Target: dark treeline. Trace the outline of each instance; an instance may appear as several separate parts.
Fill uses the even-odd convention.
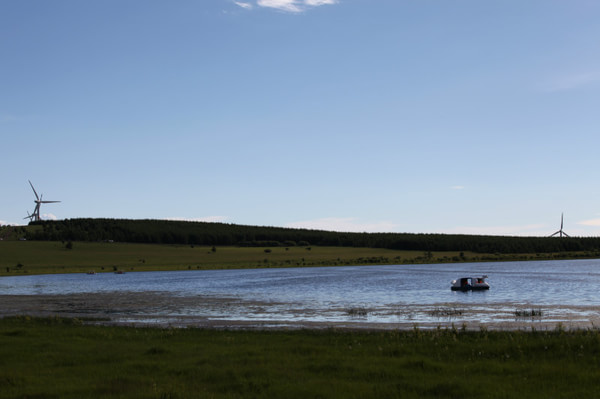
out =
[[[470,251],[480,253],[541,253],[587,251],[600,251],[600,237],[558,238],[428,234],[390,233],[347,233],[315,230],[252,226],[218,223],[152,220],[104,219],[86,219],[34,222],[29,225],[42,227],[28,231],[26,238],[30,240],[65,241],[108,241],[142,243],[200,245],[267,246],[288,246],[301,245],[384,248],[389,249],[431,251]]]

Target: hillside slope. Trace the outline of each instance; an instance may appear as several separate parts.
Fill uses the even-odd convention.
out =
[[[264,246],[309,246],[360,247],[423,251],[469,251],[479,253],[552,253],[582,251],[589,251],[600,254],[600,237],[576,237],[566,238],[493,236],[391,233],[350,233],[262,226],[252,226],[218,223],[152,220],[108,219],[69,219],[58,221],[45,221],[30,223],[23,237],[29,240],[56,241],[112,241],[136,243],[176,244],[193,245]]]

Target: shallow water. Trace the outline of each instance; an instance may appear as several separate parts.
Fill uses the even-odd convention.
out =
[[[98,308],[99,313],[109,314],[126,322],[192,324],[197,320],[256,322],[264,326],[270,323],[347,323],[358,326],[415,324],[428,325],[456,323],[500,324],[513,323],[567,323],[590,326],[600,322],[600,260],[578,260],[574,261],[546,261],[412,265],[194,271],[158,272],[140,272],[118,275],[112,273],[0,277],[0,294],[7,296],[60,297],[67,295],[84,297],[126,295],[134,302],[137,294],[160,293],[156,298],[121,311],[116,303],[114,309]],[[491,289],[483,292],[456,292],[450,290],[450,282],[454,278],[487,274]],[[515,316],[515,310],[540,310],[541,316],[525,318]],[[0,313],[7,313],[0,303]],[[70,306],[75,314],[78,307]]]

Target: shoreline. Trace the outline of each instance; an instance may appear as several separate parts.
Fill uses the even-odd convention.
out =
[[[596,329],[600,326],[600,306],[549,305],[532,307],[525,304],[506,303],[483,306],[478,305],[445,303],[427,304],[403,304],[374,308],[346,309],[337,308],[325,309],[312,309],[297,303],[268,303],[256,301],[245,301],[230,297],[196,296],[178,296],[163,292],[113,292],[115,293],[36,295],[0,295],[0,317],[24,316],[37,317],[61,317],[81,319],[85,324],[164,328],[186,328],[258,330],[285,329],[379,331],[422,329],[452,328],[476,331],[484,329],[505,331],[532,330],[538,331]],[[526,316],[517,316],[515,311],[520,309]]]

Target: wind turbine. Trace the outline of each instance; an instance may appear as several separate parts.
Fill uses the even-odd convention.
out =
[[[561,212],[561,221],[560,230],[559,230],[551,235],[549,236],[552,237],[558,235],[561,237],[565,236],[566,237],[571,237],[563,231],[563,215]]]
[[[32,214],[27,213],[29,215],[23,219],[30,219],[30,221],[40,221],[41,219],[40,214],[40,210],[41,204],[52,203],[58,203],[61,201],[44,201],[42,197],[43,197],[43,194],[39,195],[39,197],[37,193],[31,182],[30,180],[29,183],[33,191],[36,198],[34,201],[36,205],[34,210]]]
[[[27,216],[22,219],[29,219],[31,223],[32,219],[33,221],[34,215],[30,214],[29,214],[28,210],[27,212],[28,216]]]

